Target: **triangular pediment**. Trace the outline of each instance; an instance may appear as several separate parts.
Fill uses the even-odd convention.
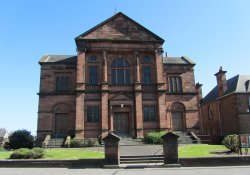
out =
[[[86,32],[76,37],[76,40],[108,40],[129,41],[157,41],[162,43],[165,41],[164,40],[138,23],[133,20],[122,13],[120,12],[103,22]]]
[[[124,94],[119,94],[117,95],[116,95],[109,100],[116,101],[125,101],[130,100],[133,98],[129,96]]]

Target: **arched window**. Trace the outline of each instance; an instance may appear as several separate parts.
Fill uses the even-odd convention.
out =
[[[112,63],[111,68],[112,84],[115,85],[129,85],[130,83],[130,67],[126,59],[122,58],[116,58]]]

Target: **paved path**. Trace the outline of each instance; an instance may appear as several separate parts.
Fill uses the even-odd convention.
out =
[[[148,169],[78,169],[56,168],[0,168],[0,174],[3,175],[87,175],[141,175],[151,175],[155,174],[160,175],[212,175],[216,174],[221,175],[249,175],[250,170],[250,166],[246,166],[244,167],[222,167],[200,168],[170,168]]]
[[[139,145],[137,146],[121,146],[120,149],[120,154],[123,155],[154,155],[154,154],[158,155],[163,154],[163,149],[162,145]],[[89,148],[83,148],[86,150],[105,151],[103,147],[91,147]]]

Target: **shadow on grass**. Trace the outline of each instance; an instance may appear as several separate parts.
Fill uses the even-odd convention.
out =
[[[236,155],[236,153],[232,151],[228,150],[223,150],[219,151],[210,151],[209,153],[217,155]]]

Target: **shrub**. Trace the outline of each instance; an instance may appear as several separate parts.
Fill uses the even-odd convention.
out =
[[[163,131],[160,131],[162,132],[150,132],[146,133],[145,137],[144,138],[144,142],[152,144],[161,144],[163,143],[163,139],[162,141],[161,136],[162,136],[167,132]]]
[[[97,145],[98,141],[97,143],[97,139],[93,138],[83,139],[79,139],[75,138],[71,140],[70,145],[71,148],[77,148],[88,147],[92,147],[96,145]]]
[[[27,148],[31,148],[29,149],[33,148],[34,142],[34,138],[31,134],[31,132],[24,129],[20,130],[18,130],[13,132],[9,137],[9,148],[7,149],[12,149]]]
[[[230,151],[235,152],[237,153],[239,150],[239,138],[238,136],[234,134],[235,135],[229,135],[224,138],[222,142],[223,146],[224,144],[226,148],[230,149]]]
[[[86,146],[87,144],[87,147],[95,147],[93,146],[97,145],[97,139],[91,138],[90,138],[86,140],[87,142]]]
[[[44,155],[45,154],[43,149],[41,148],[27,149],[29,148],[21,148],[16,150],[10,155],[10,159],[38,159],[43,157]]]
[[[73,148],[79,148],[83,147],[84,143],[83,145],[83,140],[75,139],[75,138],[71,140],[70,143],[70,147]]]
[[[45,153],[44,149],[42,148],[34,148],[32,149],[33,153],[33,157],[31,158],[35,159],[38,159],[43,157]]]

